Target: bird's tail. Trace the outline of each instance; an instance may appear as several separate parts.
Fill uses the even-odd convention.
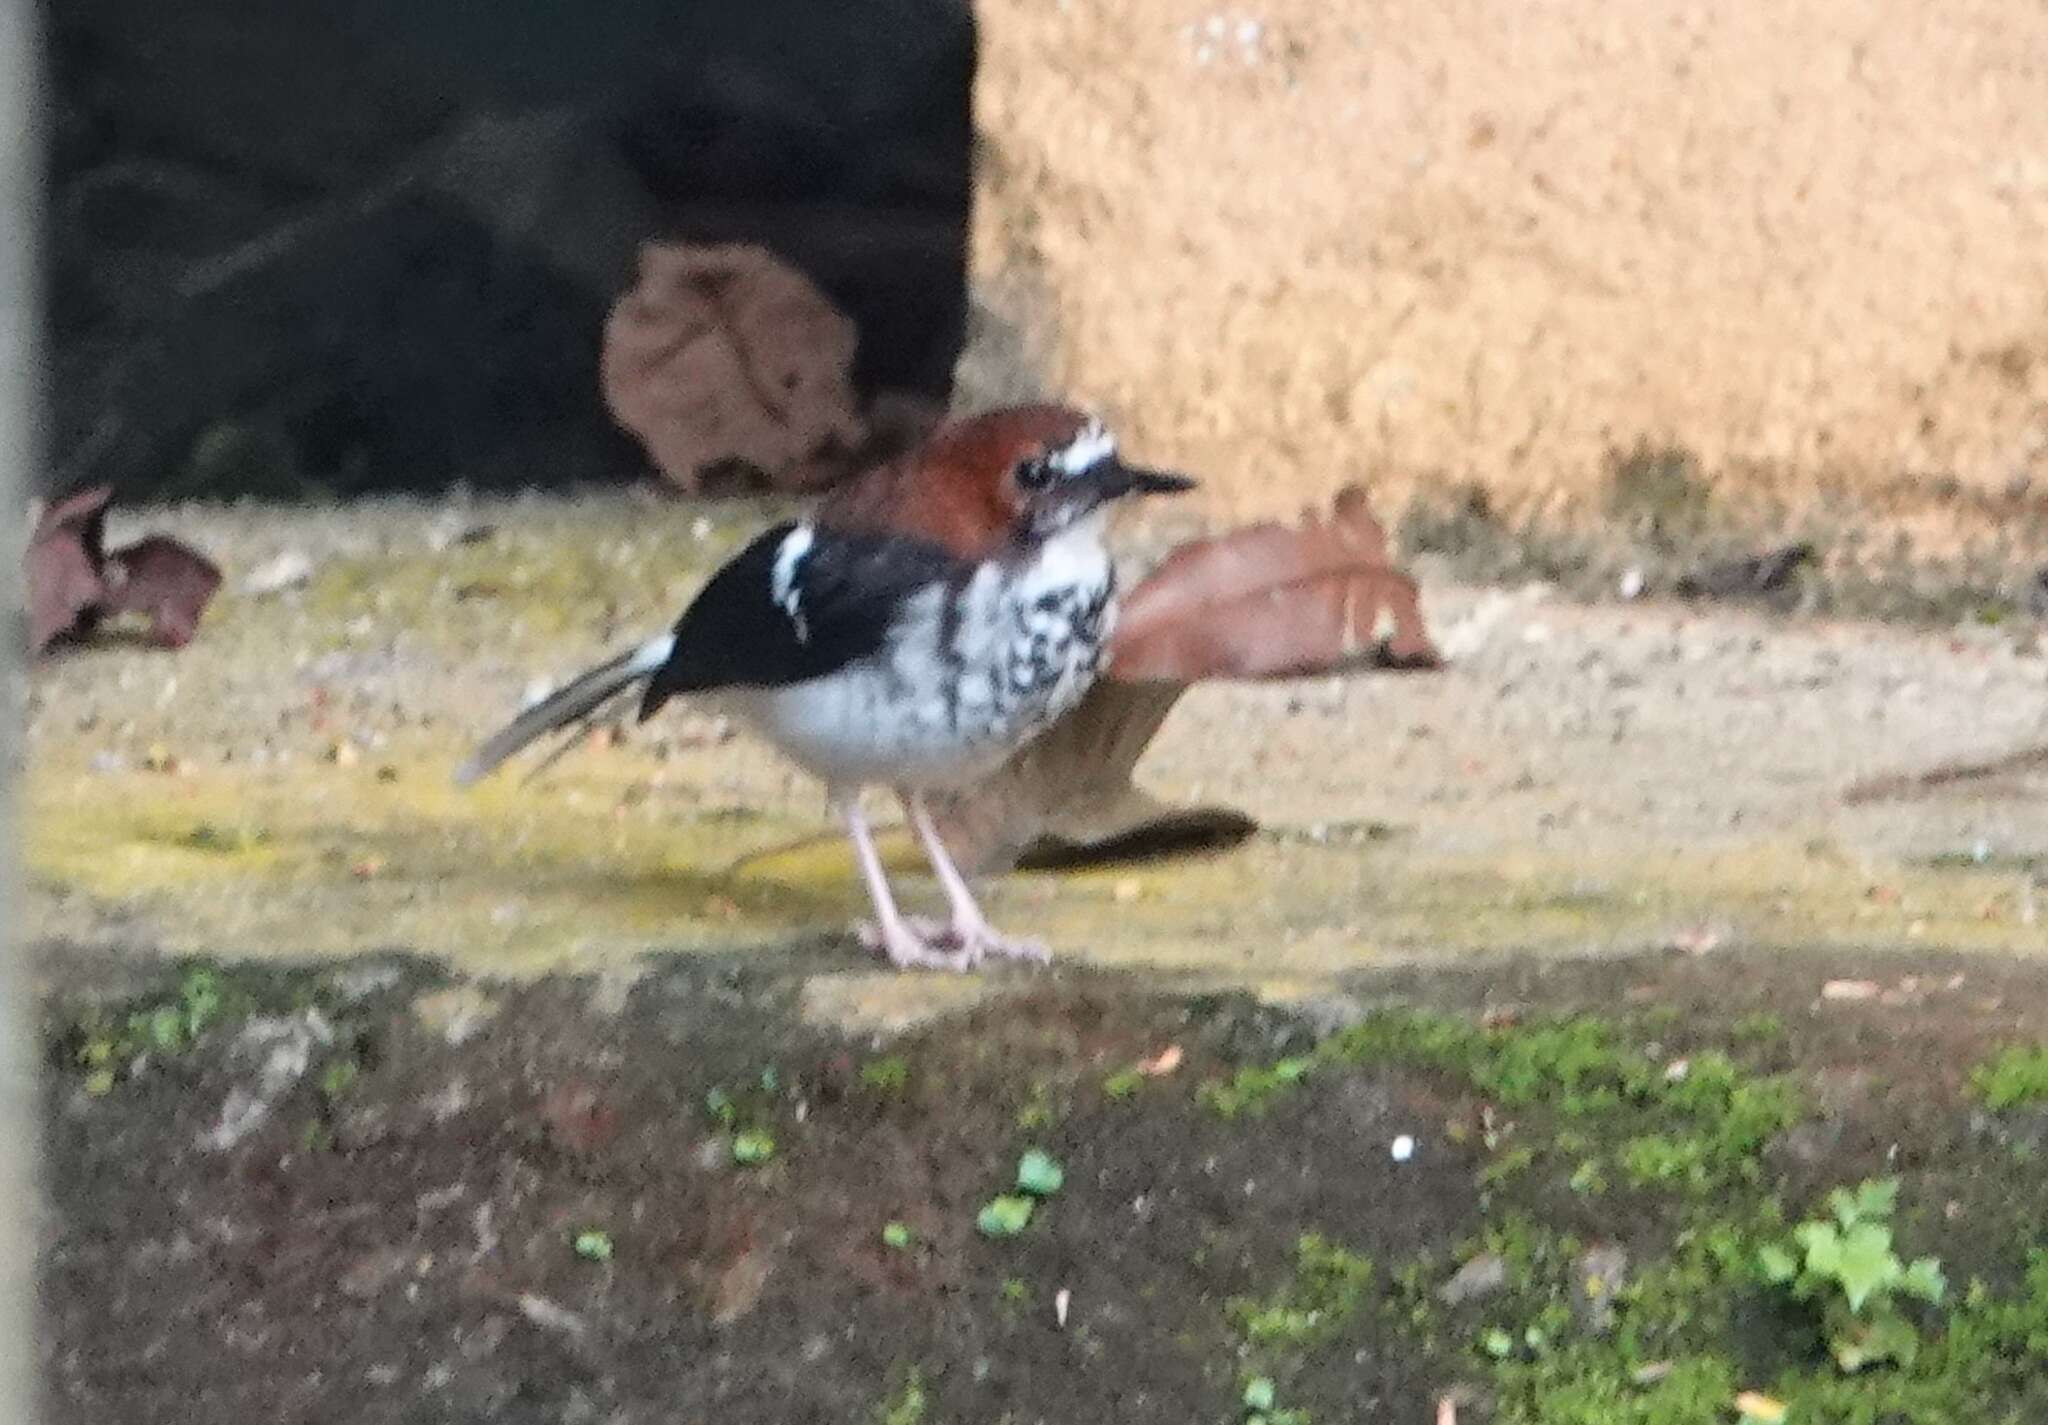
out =
[[[564,729],[579,729],[594,720],[614,699],[638,686],[667,662],[674,646],[673,634],[664,634],[585,672],[520,713],[508,725],[485,741],[453,774],[457,786],[471,786],[536,739]],[[557,759],[573,743],[566,742],[539,765],[536,774]]]

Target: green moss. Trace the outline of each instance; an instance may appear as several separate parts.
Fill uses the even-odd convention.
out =
[[[872,1417],[874,1425],[921,1425],[927,1416],[928,1402],[922,1371],[912,1366],[906,1373],[902,1383],[886,1402],[877,1408]]]
[[[1261,1349],[1300,1352],[1321,1343],[1342,1328],[1361,1306],[1374,1271],[1370,1260],[1331,1242],[1314,1232],[1298,1239],[1293,1275],[1273,1296],[1264,1300],[1235,1299],[1228,1304],[1229,1315],[1250,1346]]]
[[[909,1065],[902,1056],[892,1055],[870,1060],[861,1066],[860,1075],[862,1085],[878,1094],[887,1097],[900,1097],[906,1089],[909,1081]]]
[[[174,1058],[192,1049],[217,1025],[247,1016],[256,1002],[241,985],[212,965],[192,964],[181,972],[173,989],[118,1007],[94,1006],[60,1034],[63,1061],[83,1075],[88,1091],[98,1096],[107,1092],[132,1076],[149,1057]]]
[[[1226,1119],[1263,1114],[1273,1101],[1295,1090],[1310,1074],[1315,1061],[1306,1057],[1290,1057],[1266,1066],[1251,1066],[1238,1070],[1230,1079],[1203,1084],[1198,1094],[1202,1103]]]
[[[1971,1090],[1987,1108],[1996,1111],[2017,1107],[2048,1103],[2048,1045],[2013,1045],[2003,1050],[1995,1058],[1975,1067],[1970,1074]]]
[[[1740,1386],[1735,1366],[1716,1355],[1634,1367],[1609,1347],[1585,1342],[1531,1361],[1508,1361],[1495,1374],[1500,1425],[1724,1425],[1732,1418],[1731,1402]]]

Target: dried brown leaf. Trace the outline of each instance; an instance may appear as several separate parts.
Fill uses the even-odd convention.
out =
[[[1184,690],[1176,685],[1097,683],[1080,705],[987,778],[963,790],[933,798],[946,845],[962,863],[982,870],[1093,855],[1136,854],[1166,845],[1234,843],[1257,828],[1249,817],[1227,808],[1181,808],[1162,803],[1132,785],[1135,764]]]
[[[222,583],[222,573],[212,562],[179,541],[160,535],[151,535],[113,552],[106,559],[107,611],[137,613],[150,619],[153,640],[165,647],[180,648],[190,641],[204,612]]]
[[[104,527],[112,488],[101,486],[79,491],[48,507],[41,515],[24,554],[31,652],[40,654],[60,638],[89,636],[105,614],[136,613],[148,617],[154,641],[174,649],[188,642],[221,581],[220,570],[184,544],[164,536],[150,536],[108,554],[104,549]]]
[[[110,487],[100,486],[75,493],[44,510],[29,541],[24,557],[31,652],[39,654],[60,637],[89,632],[106,592],[101,576],[105,508],[113,495]]]
[[[1126,597],[1110,652],[1107,676],[1118,681],[1186,684],[1205,679],[1244,679],[1307,676],[1360,667],[1435,668],[1441,660],[1425,629],[1414,582],[1390,564],[1384,533],[1369,511],[1364,491],[1354,486],[1340,492],[1328,517],[1307,516],[1297,528],[1263,523],[1178,547]]]
[[[711,477],[734,468],[756,472],[781,489],[807,488],[841,471],[835,462],[867,439],[851,376],[859,334],[854,324],[806,276],[758,247],[649,244],[642,249],[639,281],[616,304],[605,326],[601,364],[603,397],[616,419],[639,440],[667,479],[694,493]]]

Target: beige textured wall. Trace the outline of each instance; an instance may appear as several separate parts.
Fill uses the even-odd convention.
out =
[[[1608,448],[1646,439],[1684,444],[1727,486],[1797,490],[1845,478],[1868,504],[1913,502],[1916,483],[1944,474],[1990,492],[2031,471],[2036,494],[2048,488],[2048,7],[2035,0],[1612,0],[1341,0],[1113,0],[980,0],[983,52],[976,118],[986,143],[973,259],[1002,315],[1036,328],[1053,386],[1108,409],[1146,452],[1210,473],[1230,513],[1288,507],[1357,475],[1390,489],[1447,473],[1529,496],[1591,491]]]

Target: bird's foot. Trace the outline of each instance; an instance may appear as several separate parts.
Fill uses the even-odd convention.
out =
[[[1033,939],[1004,936],[985,923],[944,922],[923,917],[906,917],[900,926],[903,933],[893,941],[884,927],[872,922],[861,924],[859,934],[867,949],[885,952],[898,968],[933,967],[962,971],[977,967],[987,958],[1006,958],[1046,964],[1051,958],[1047,945]]]
[[[890,926],[867,921],[857,928],[864,947],[884,954],[897,969],[927,968],[963,972],[974,967],[980,959],[964,946],[946,948],[942,937],[926,933],[927,922],[907,921]]]
[[[957,943],[973,954],[976,961],[989,957],[1011,959],[1043,964],[1051,960],[1049,947],[1041,941],[1028,938],[1001,935],[986,923],[976,925],[948,927],[945,937],[949,943]]]

